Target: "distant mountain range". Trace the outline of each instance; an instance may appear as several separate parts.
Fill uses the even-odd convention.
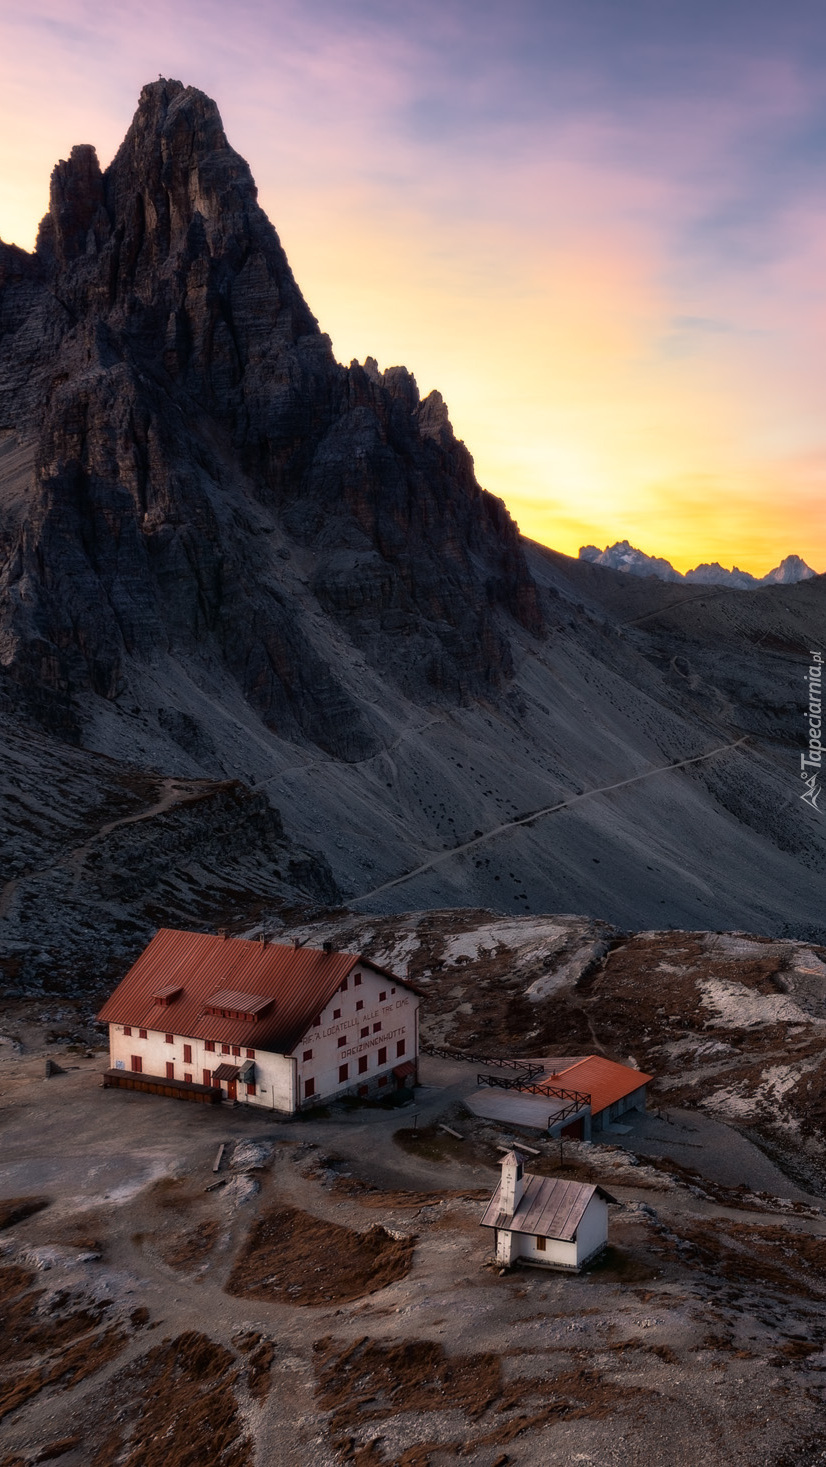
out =
[[[738,568],[726,569],[717,562],[703,563],[683,574],[678,571],[665,558],[647,555],[623,539],[601,551],[594,545],[580,547],[579,559],[641,577],[655,576],[664,581],[728,586],[739,589],[751,589],[762,586],[782,584],[793,584],[814,577],[817,573],[797,555],[789,555],[777,566],[760,579]]]

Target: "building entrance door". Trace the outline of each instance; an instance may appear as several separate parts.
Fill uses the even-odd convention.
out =
[[[228,1099],[233,1101],[237,1099],[237,1083],[234,1079],[227,1082],[227,1091]]]

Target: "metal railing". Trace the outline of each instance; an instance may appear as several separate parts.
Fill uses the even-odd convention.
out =
[[[450,1047],[428,1044],[420,1044],[420,1052],[434,1056],[504,1069],[511,1069],[519,1072],[529,1079],[542,1072],[545,1067],[541,1064],[530,1063],[523,1060],[483,1055],[461,1051]]]
[[[548,1129],[569,1117],[574,1115],[591,1106],[591,1097],[589,1093],[543,1084],[534,1083],[533,1079],[517,1076],[512,1079],[496,1076],[479,1074],[476,1081],[479,1085],[506,1089],[539,1096],[557,1098],[568,1103],[561,1106],[548,1120]]]

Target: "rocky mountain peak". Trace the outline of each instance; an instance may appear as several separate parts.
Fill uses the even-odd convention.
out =
[[[111,165],[102,173],[93,147],[83,144],[57,165],[35,255],[0,247],[0,416],[15,483],[0,481],[0,672],[13,703],[23,688],[30,707],[64,723],[87,694],[117,700],[146,666],[182,656],[195,680],[222,668],[271,729],[349,759],[380,747],[379,721],[346,685],[351,657],[389,668],[409,695],[457,702],[505,687],[513,669],[508,625],[541,635],[542,613],[515,526],[503,506],[476,483],[470,453],[455,439],[438,393],[421,402],[415,378],[405,367],[340,366],[303,298],[274,228],[260,207],[249,166],[228,144],[215,102],[195,88],[161,78],[143,89],[134,119]],[[303,557],[301,576],[285,569],[295,550]]]

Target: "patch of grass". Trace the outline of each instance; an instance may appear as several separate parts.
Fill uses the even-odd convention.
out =
[[[0,1200],[0,1230],[13,1226],[47,1207],[50,1203],[50,1199],[45,1197],[29,1196]]]
[[[412,1266],[414,1239],[397,1240],[379,1226],[362,1233],[289,1207],[271,1209],[256,1220],[233,1268],[226,1286],[228,1294],[305,1305],[346,1302],[376,1291],[406,1276]]]

